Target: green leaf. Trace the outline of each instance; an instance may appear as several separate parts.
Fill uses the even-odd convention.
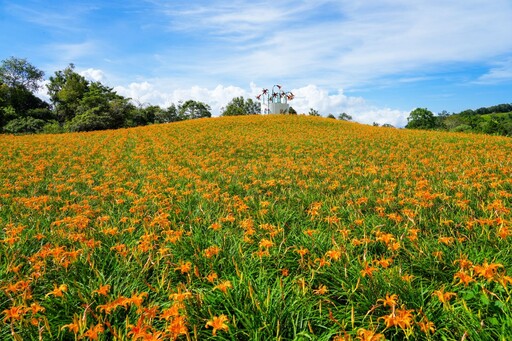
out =
[[[480,301],[485,305],[489,305],[490,302],[488,297],[484,294],[481,294],[480,297]]]

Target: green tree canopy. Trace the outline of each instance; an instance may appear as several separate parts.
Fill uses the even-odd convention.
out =
[[[261,104],[252,100],[251,98],[245,100],[243,96],[239,96],[241,97],[236,97],[231,100],[224,109],[221,115],[224,116],[231,116],[244,115],[257,114],[261,112]]]
[[[40,84],[44,76],[44,72],[32,65],[25,59],[12,57],[1,62],[0,69],[0,83],[6,84],[8,87],[15,88],[23,88],[31,92],[35,92],[40,88]]]
[[[344,112],[338,115],[338,119],[341,120],[350,121],[352,120],[352,116]]]
[[[74,131],[86,131],[106,129],[114,129],[126,126],[128,118],[133,117],[133,113],[136,109],[134,105],[129,103],[129,100],[119,95],[110,88],[105,86],[99,82],[93,82],[88,86],[87,90],[82,97],[77,103],[76,108],[76,115],[66,123],[67,130]]]
[[[179,109],[175,104],[171,104],[166,110],[162,109],[155,112],[155,123],[167,123],[180,121],[183,119],[179,114]]]
[[[55,76],[49,78],[50,83],[47,85],[48,93],[53,104],[58,118],[62,122],[70,120],[76,115],[81,100],[89,89],[89,83],[85,78],[74,71],[75,65],[71,64],[63,70],[55,72]]]
[[[187,119],[193,119],[200,118],[211,117],[211,110],[210,106],[202,102],[192,100],[188,100],[182,104],[179,108],[179,114],[182,118]]]
[[[317,112],[319,111],[313,108],[310,108],[308,115],[313,116],[320,116],[319,112]]]
[[[44,72],[31,65],[26,59],[12,57],[1,62],[0,69],[0,129],[5,128],[9,121],[28,117],[35,113],[34,119],[42,119],[38,116],[52,116],[49,113],[49,105],[33,94],[40,88],[40,82],[43,80]],[[33,120],[18,120],[10,125],[8,132],[17,132],[17,127],[23,126],[25,121],[31,123],[24,125],[33,127]],[[27,131],[33,131],[32,127]],[[23,132],[22,128],[19,132]]]
[[[405,128],[414,129],[432,129],[436,128],[437,124],[436,118],[432,112],[425,108],[417,108],[411,112],[408,118],[407,117],[408,122]]]

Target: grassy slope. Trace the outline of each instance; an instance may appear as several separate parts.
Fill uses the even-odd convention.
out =
[[[1,337],[68,339],[77,337],[106,339],[155,336],[206,339],[213,336],[212,328],[220,339],[330,339],[338,336],[361,338],[377,332],[389,338],[446,339],[492,339],[512,337],[512,313],[509,305],[512,259],[510,251],[512,174],[512,139],[495,137],[379,128],[321,118],[284,116],[255,116],[209,119],[123,130],[78,134],[0,137],[0,224],[0,285]],[[226,315],[225,328],[218,317]]]

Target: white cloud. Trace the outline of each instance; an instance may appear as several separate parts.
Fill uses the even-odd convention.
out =
[[[344,112],[352,116],[354,121],[367,124],[377,123],[382,124],[388,123],[398,127],[403,127],[407,122],[408,112],[386,108],[379,108],[368,103],[363,97],[346,96],[341,88],[335,93],[329,94],[327,90],[319,88],[315,85],[308,85],[308,86],[292,90],[296,98],[289,104],[297,111],[301,113],[308,113],[310,108],[317,110],[324,116],[330,113],[337,117],[339,114]]]
[[[196,78],[205,71],[226,79],[236,79],[246,83],[252,80],[270,82],[277,77],[297,81],[292,85],[297,86],[310,83],[327,85],[331,88],[354,86],[378,82],[382,77],[404,74],[410,76],[421,75],[460,63],[487,62],[496,56],[512,53],[512,20],[512,3],[508,0],[469,0],[462,2],[451,2],[432,0],[366,2],[342,0],[338,1],[275,1],[237,2],[214,1],[208,5],[166,12],[176,29],[203,35],[215,43],[215,58],[203,58],[197,63]]]
[[[46,49],[53,51],[55,56],[58,61],[57,64],[67,64],[72,63],[81,58],[92,55],[98,52],[99,49],[96,43],[92,41],[85,41],[80,43],[54,43],[46,45],[45,48]]]
[[[503,82],[512,80],[512,57],[507,60],[498,62],[495,63],[495,67],[492,67],[489,72],[481,76],[477,81],[477,83],[487,84],[491,84]]]
[[[161,83],[157,85],[145,81],[138,83],[134,82],[125,87],[123,86],[118,86],[113,89],[120,94],[130,98],[136,103],[144,105],[145,104],[159,105],[163,107],[190,99],[203,102],[211,106],[214,115],[219,115],[222,109],[233,97],[243,96],[247,98],[251,96],[247,91],[239,87],[218,85],[214,88],[210,89],[198,86],[193,86],[189,88],[172,88]],[[160,89],[169,89],[169,91],[163,91]]]
[[[50,101],[50,96],[48,95],[47,86],[50,82],[49,80],[44,80],[39,83],[39,87],[35,93],[36,96],[45,101],[49,103]]]
[[[98,69],[89,68],[85,70],[79,72],[80,75],[91,81],[95,81],[100,82],[104,81],[105,75],[103,71]]]

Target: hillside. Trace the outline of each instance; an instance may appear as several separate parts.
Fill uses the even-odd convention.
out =
[[[54,135],[0,136],[0,313],[0,339],[22,339],[157,340],[162,339],[205,340],[216,337],[221,340],[317,340],[442,339],[511,339],[512,231],[512,139],[504,137],[384,128],[309,116],[254,116],[212,118],[108,131]]]
[[[491,134],[491,135],[512,136],[512,112],[503,112],[478,114],[478,112],[468,111],[465,112],[444,117],[439,117],[440,129],[444,129],[456,132],[469,132]]]

